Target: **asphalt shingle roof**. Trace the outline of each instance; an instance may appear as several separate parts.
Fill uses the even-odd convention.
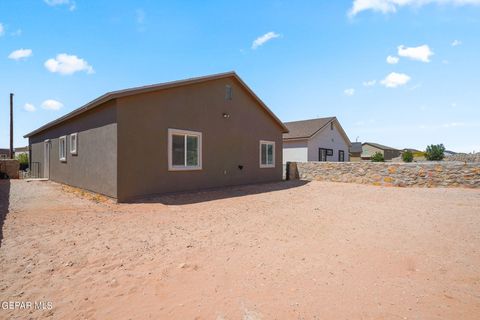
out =
[[[336,118],[334,117],[328,117],[326,118],[322,118],[312,119],[299,121],[287,122],[283,124],[288,128],[289,132],[284,134],[283,137],[285,139],[290,139],[309,138],[314,134],[333,120]]]
[[[383,150],[398,150],[398,149],[383,145],[376,143],[368,142],[364,142],[363,145],[367,144]]]

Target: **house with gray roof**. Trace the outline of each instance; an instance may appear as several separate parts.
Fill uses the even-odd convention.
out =
[[[400,156],[402,152],[401,150],[387,146],[376,143],[370,142],[366,142],[362,144],[362,153],[361,158],[365,160],[367,160],[371,158],[374,154],[378,152],[382,154],[383,155],[385,160],[392,160],[392,159]]]
[[[38,163],[40,176],[58,182],[100,193],[117,199],[121,202],[148,195],[282,180],[282,133],[288,132],[285,126],[235,72],[219,74],[110,92],[59,118],[27,134],[32,162]]]
[[[325,118],[321,118],[298,121],[284,123],[289,132],[283,134],[283,160],[285,164],[288,161],[302,162],[313,161],[331,161],[338,162],[349,161],[349,148],[352,146],[350,140],[336,117],[329,117]]]

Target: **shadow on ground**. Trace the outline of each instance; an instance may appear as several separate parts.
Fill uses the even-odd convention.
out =
[[[167,205],[181,205],[198,203],[228,198],[239,197],[270,192],[290,189],[300,187],[307,184],[310,181],[293,180],[285,181],[269,183],[265,183],[215,188],[208,189],[200,191],[193,191],[167,194],[163,195],[155,195],[139,198],[128,202],[131,203],[161,203]]]
[[[10,180],[6,179],[0,179],[0,246],[1,248],[3,237],[3,225],[9,210],[9,204],[10,184]]]

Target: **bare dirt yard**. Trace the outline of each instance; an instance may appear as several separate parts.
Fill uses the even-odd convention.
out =
[[[0,282],[0,319],[333,319],[480,319],[480,191],[464,189],[435,189],[393,188],[321,182],[285,182],[158,197],[136,204],[118,204],[100,197],[94,197],[51,182],[0,181],[1,193],[0,222],[2,226],[0,254],[1,277]],[[9,310],[4,301],[35,302],[51,302],[53,308]]]

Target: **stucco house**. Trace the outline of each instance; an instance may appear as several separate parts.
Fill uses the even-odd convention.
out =
[[[97,192],[126,202],[145,195],[282,180],[282,134],[288,132],[286,127],[240,78],[235,72],[219,74],[117,91],[108,93],[26,135],[31,151],[31,161],[40,163],[40,176],[59,182]]]
[[[336,117],[330,117],[326,118],[321,118],[290,122],[284,123],[289,132],[283,134],[283,160],[285,164],[288,161],[302,162],[313,161],[331,161],[338,162],[349,161],[349,150],[351,143],[349,139]]]
[[[362,143],[360,142],[352,142],[349,150],[350,160],[352,162],[357,162],[361,161],[362,145]]]
[[[368,142],[366,142],[362,144],[362,151],[361,158],[365,160],[369,159],[377,152],[381,153],[384,157],[385,160],[391,160],[401,155],[402,151],[401,150],[390,147],[376,143]]]
[[[9,159],[10,157],[10,149],[4,148],[0,148],[0,159]]]

